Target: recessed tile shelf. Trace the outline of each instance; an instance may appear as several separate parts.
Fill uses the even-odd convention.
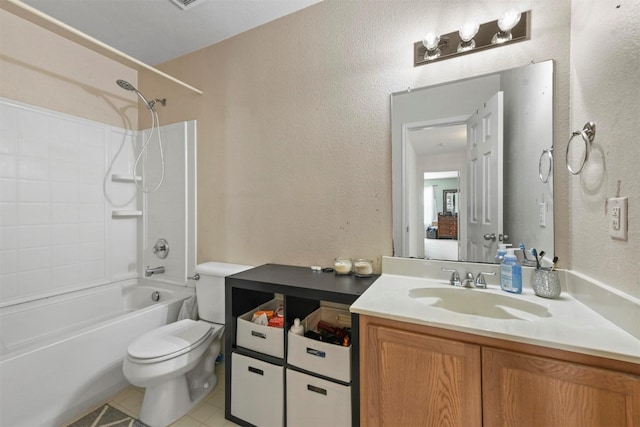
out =
[[[140,210],[113,210],[112,213],[112,218],[124,218],[142,216],[142,211]]]
[[[132,183],[136,181],[140,182],[143,178],[140,176],[125,175],[119,174],[112,174],[112,181],[115,182]]]

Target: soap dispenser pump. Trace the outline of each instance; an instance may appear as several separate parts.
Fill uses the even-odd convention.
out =
[[[498,249],[496,255],[494,259],[494,262],[501,265],[507,252],[507,248],[513,245],[509,244],[500,243],[499,245],[498,243]]]
[[[504,257],[504,259],[500,267],[500,283],[502,290],[509,292],[518,294],[522,293],[522,267],[518,264],[514,248],[508,248],[507,253]]]

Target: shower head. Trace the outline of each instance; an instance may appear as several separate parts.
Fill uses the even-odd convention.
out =
[[[129,82],[122,80],[118,79],[120,80],[116,80],[116,83],[122,88],[126,90],[135,92],[139,98],[140,98],[143,103],[149,110],[153,110],[153,107],[155,103],[155,101],[151,101],[151,103],[131,84]]]

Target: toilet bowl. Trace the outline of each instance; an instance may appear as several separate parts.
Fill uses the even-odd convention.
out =
[[[141,336],[130,345],[123,366],[124,375],[132,385],[146,388],[140,414],[141,421],[152,427],[165,426],[180,418],[195,406],[218,383],[214,370],[214,361],[220,350],[220,340],[224,327],[206,322],[185,319],[151,331]]]
[[[145,388],[143,403],[140,412],[140,421],[151,427],[164,427],[181,418],[203,399],[217,385],[217,377],[215,373],[215,360],[220,353],[222,336],[224,331],[224,277],[252,267],[242,265],[208,262],[197,266],[195,271],[201,277],[196,283],[196,294],[200,320],[186,319],[171,323],[143,334],[130,344],[123,365],[124,376],[131,384]]]

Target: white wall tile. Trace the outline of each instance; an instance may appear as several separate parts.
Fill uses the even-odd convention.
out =
[[[19,292],[21,296],[28,296],[50,291],[50,284],[51,282],[50,269],[45,269],[26,271],[22,271],[18,276],[18,280]]]
[[[51,226],[51,232],[52,242],[59,245],[76,244],[80,243],[80,226],[76,222],[71,224],[55,224]]]
[[[49,171],[49,162],[48,158],[35,157],[29,156],[21,156],[19,160],[19,176],[21,179],[40,180],[48,180],[50,176]]]
[[[6,300],[19,296],[18,273],[11,273],[9,274],[0,274],[0,300]]]
[[[102,241],[98,242],[81,244],[79,247],[79,251],[78,260],[80,263],[84,263],[92,261],[104,261],[104,245]]]
[[[0,270],[1,274],[18,273],[18,250],[2,250],[0,253]]]
[[[0,202],[14,202],[18,200],[18,180],[14,179],[0,178]]]
[[[51,194],[50,192],[51,201],[55,203],[78,203],[78,184],[74,182],[51,182]]]
[[[48,247],[52,244],[51,237],[51,226],[47,225],[40,225],[36,226],[19,226],[19,248],[22,249],[37,248]]]
[[[59,289],[68,287],[80,284],[82,282],[80,276],[79,268],[77,264],[68,265],[55,267],[51,268],[51,289]]]
[[[49,125],[51,120],[48,116],[31,111],[20,111],[18,115],[18,151],[21,156],[31,156],[44,158],[48,158],[49,154]]]
[[[67,159],[56,159],[52,158],[50,161],[50,172],[51,180],[55,181],[74,182],[78,181],[78,175],[77,166],[76,162],[70,161]]]
[[[19,214],[19,225],[41,225],[50,224],[51,218],[51,206],[47,203],[21,203],[18,210]]]
[[[51,266],[50,258],[51,260],[50,248],[46,247],[39,247],[41,248],[21,249],[18,251],[19,261],[18,263],[20,272],[25,272],[35,270],[46,269]]]
[[[17,140],[18,142],[18,112],[15,108],[2,103],[0,106],[0,153],[7,154],[17,154],[18,150]]]
[[[18,185],[18,200],[21,202],[49,202],[50,198],[50,186],[49,182],[45,181],[23,180],[19,180]]]
[[[0,226],[0,250],[17,249],[19,244],[19,235],[17,226]]]
[[[79,222],[79,209],[78,205],[69,203],[53,203],[51,206],[51,224],[71,224]]]
[[[0,178],[18,178],[18,164],[17,157],[12,154],[6,154],[0,153]]]
[[[92,242],[102,241],[104,238],[105,228],[104,224],[98,223],[82,223],[78,224],[79,228],[79,242],[83,243]]]
[[[10,202],[0,202],[0,226],[18,225],[19,221],[18,212],[18,204]]]
[[[74,265],[78,263],[79,255],[79,245],[55,245],[55,241],[54,244],[51,248],[51,265],[55,267]]]

